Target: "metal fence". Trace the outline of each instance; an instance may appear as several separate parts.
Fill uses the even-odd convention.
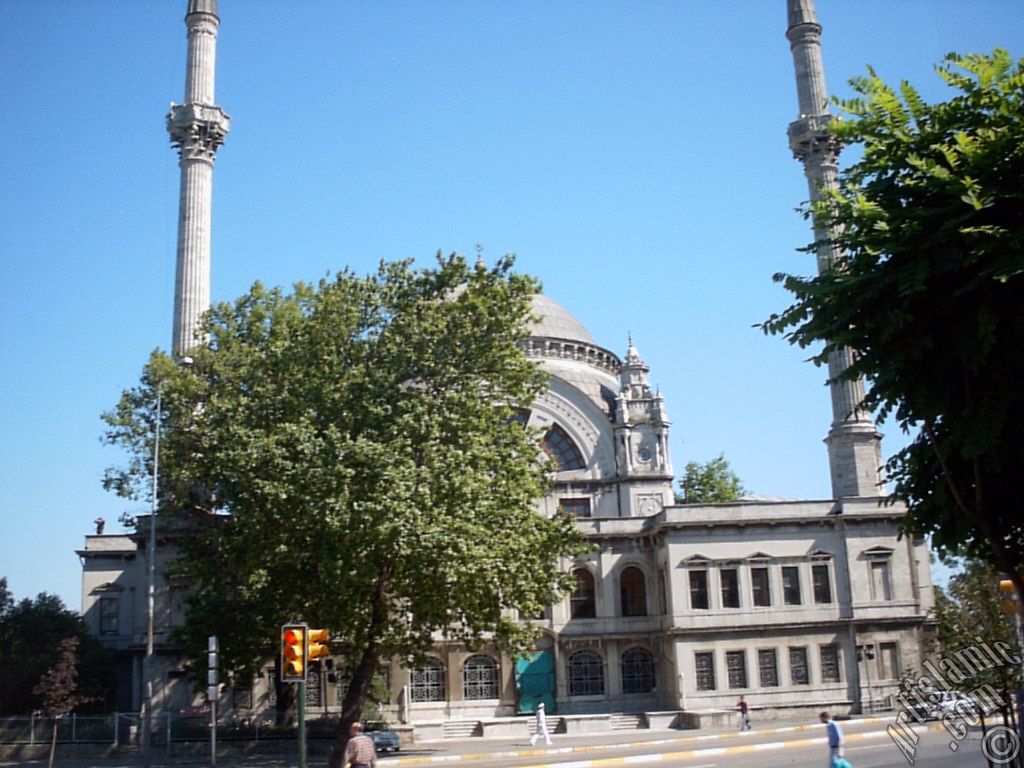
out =
[[[105,715],[71,715],[57,719],[35,715],[0,717],[0,744],[49,744],[53,736],[53,726],[57,725],[57,743],[62,744],[111,744],[115,746],[138,745],[141,732],[141,723],[138,713],[113,713]],[[295,738],[295,727],[277,726],[275,714],[242,716],[234,715],[217,719],[217,742],[247,742]],[[209,714],[182,714],[165,713],[154,715],[152,720],[151,745],[165,747],[171,743],[199,742],[209,740],[211,724]],[[333,738],[337,732],[338,720],[336,716],[311,719],[308,723],[310,738]]]

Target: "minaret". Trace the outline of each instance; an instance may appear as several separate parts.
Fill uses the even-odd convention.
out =
[[[189,0],[185,21],[188,31],[188,51],[184,103],[171,105],[166,121],[171,143],[179,151],[180,187],[172,350],[178,355],[201,341],[196,335],[203,314],[210,307],[210,273],[212,174],[216,151],[222,145],[229,126],[229,118],[215,102],[214,90],[216,47],[218,27],[217,0]]]
[[[787,0],[788,20],[787,38],[789,39],[795,67],[800,115],[788,128],[789,143],[795,157],[803,163],[812,202],[820,198],[822,189],[835,188],[837,181],[839,146],[829,132],[830,115],[822,61],[820,40],[821,30],[812,0]],[[852,362],[852,352],[847,348],[831,354],[828,361],[833,419],[826,443],[828,447],[833,494],[835,498],[854,496],[879,496],[884,492],[880,484],[881,455],[880,442],[881,438],[870,415],[860,407],[864,397],[864,380],[840,381],[835,380]],[[817,257],[819,274],[843,255],[827,243],[818,247]],[[814,240],[820,243],[831,235],[816,219],[814,225]]]

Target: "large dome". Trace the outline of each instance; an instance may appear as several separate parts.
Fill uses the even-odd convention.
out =
[[[596,341],[581,322],[576,318],[564,307],[545,295],[537,294],[532,298],[532,311],[538,320],[530,323],[530,335],[536,337],[545,337],[583,342],[591,345],[598,346]]]

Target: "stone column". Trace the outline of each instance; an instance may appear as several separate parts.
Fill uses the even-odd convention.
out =
[[[829,132],[830,121],[820,43],[821,27],[818,23],[813,0],[787,0],[788,20],[787,36],[792,51],[798,91],[799,117],[788,127],[789,142],[795,158],[802,162],[812,201],[820,200],[825,189],[834,188],[837,182],[839,146]],[[870,415],[861,408],[865,390],[862,379],[837,381],[837,377],[852,364],[852,350],[843,349],[830,354],[828,362],[833,419],[826,441],[829,454],[833,497],[838,498],[853,496],[878,496],[884,493],[881,483],[881,438]],[[827,242],[831,234],[819,221],[814,220],[814,238],[819,244],[817,258],[819,273],[831,268],[843,255]]]
[[[172,350],[179,354],[204,341],[198,335],[203,313],[210,307],[210,267],[212,204],[212,175],[215,156],[227,133],[230,119],[214,102],[216,43],[219,22],[215,0],[190,0],[185,20],[188,31],[188,53],[184,104],[172,104],[167,119],[167,127],[173,147],[178,149],[181,168]]]

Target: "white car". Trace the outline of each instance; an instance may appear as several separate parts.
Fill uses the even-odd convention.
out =
[[[932,716],[938,719],[947,713],[954,713],[964,715],[978,713],[981,709],[976,701],[963,693],[956,691],[938,691],[934,693],[941,698],[933,707]]]

